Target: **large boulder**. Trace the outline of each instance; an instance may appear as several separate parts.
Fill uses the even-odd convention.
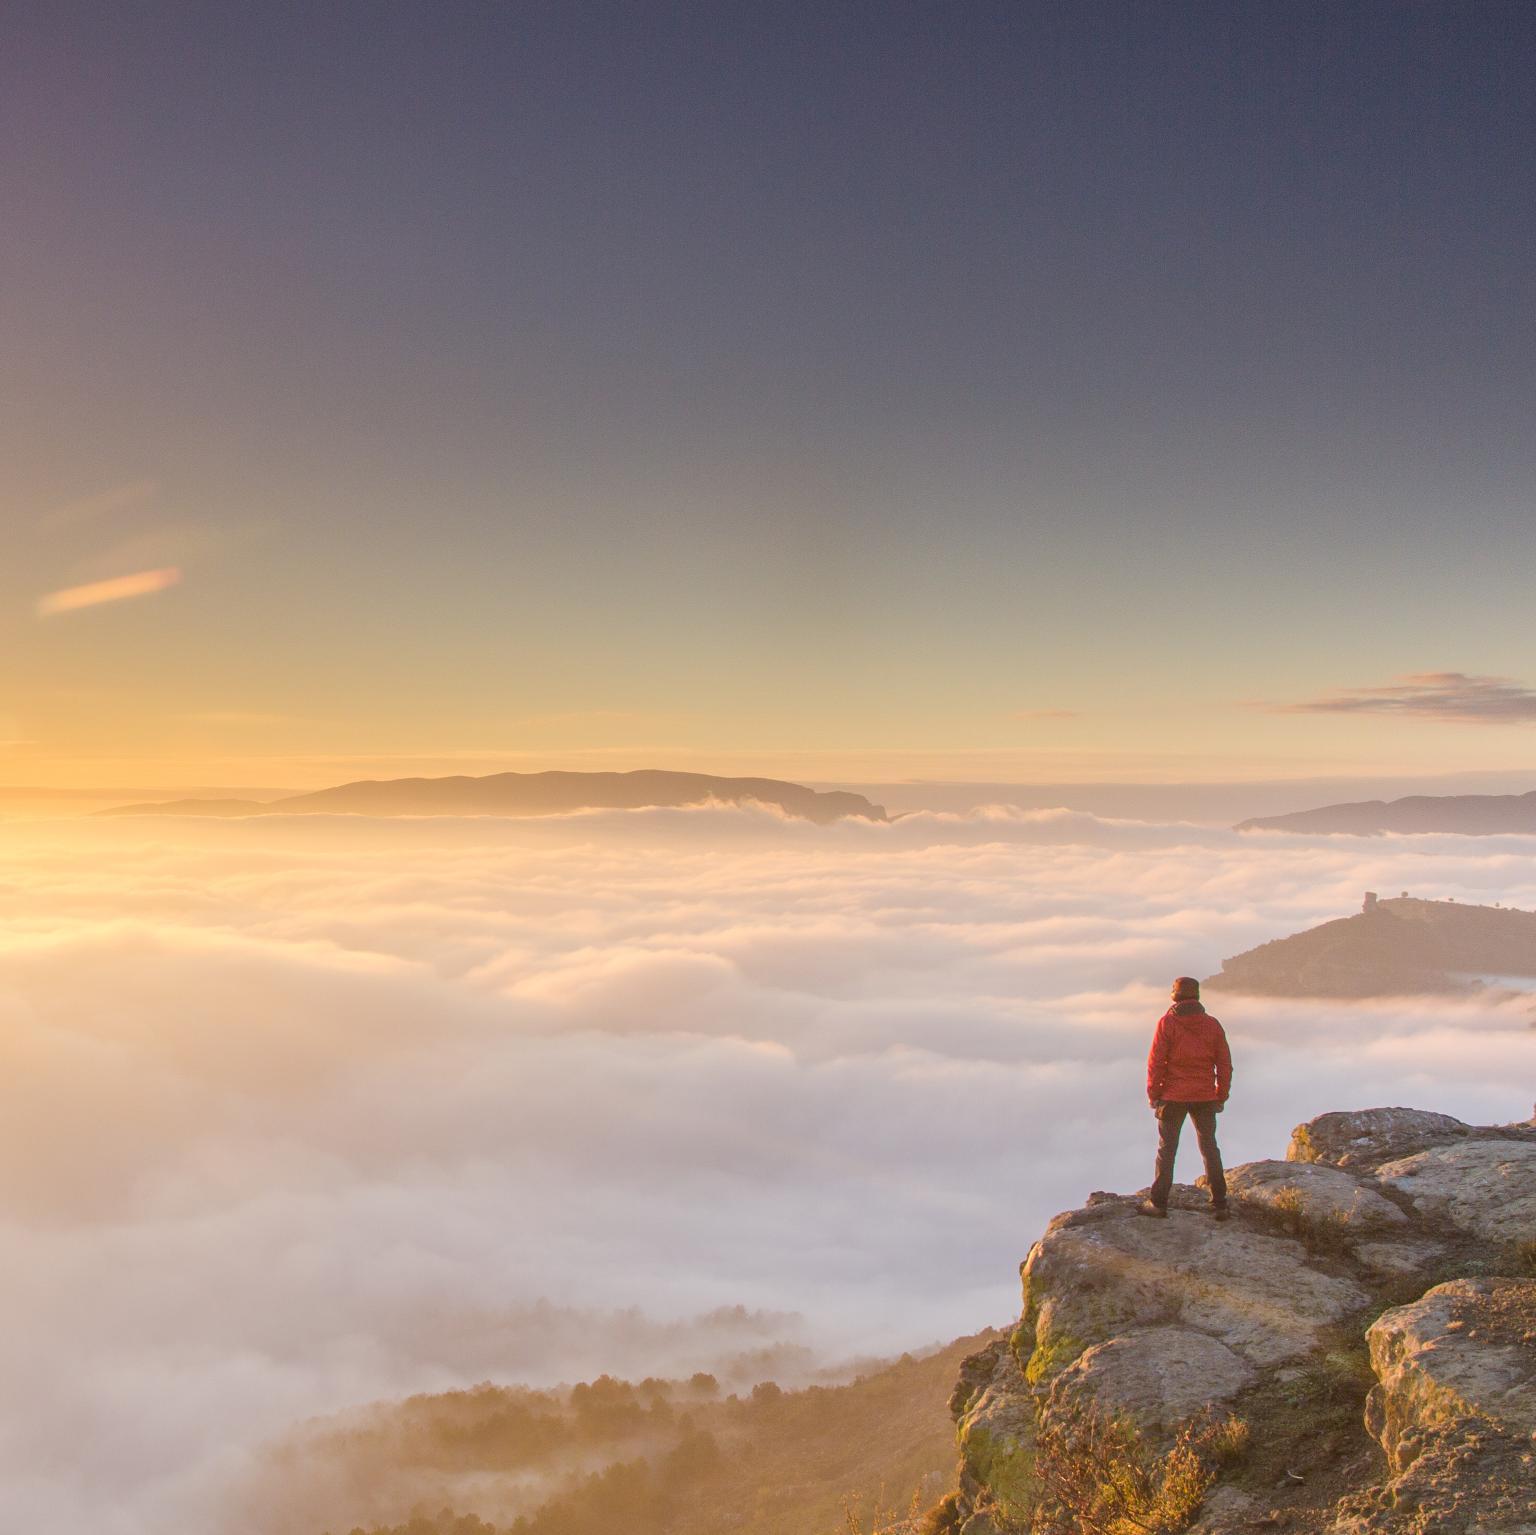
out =
[[[1162,1326],[1117,1337],[1089,1348],[1057,1375],[1051,1387],[1048,1410],[1071,1412],[1095,1407],[1133,1420],[1154,1444],[1167,1445],[1179,1426],[1207,1407],[1227,1404],[1257,1378],[1254,1366],[1218,1339],[1186,1327]]]
[[[1047,1382],[1087,1349],[1121,1335],[1151,1328],[1180,1327],[1216,1340],[1248,1364],[1265,1367],[1303,1356],[1319,1345],[1323,1329],[1366,1305],[1369,1295],[1351,1280],[1313,1268],[1301,1243],[1254,1230],[1241,1220],[1217,1225],[1207,1215],[1173,1209],[1166,1219],[1143,1219],[1127,1204],[1092,1210],[1095,1220],[1052,1224],[1023,1265],[1026,1290],[1026,1328],[1033,1319],[1034,1351],[1028,1370],[1030,1381]]]
[[[1352,1233],[1384,1230],[1407,1225],[1407,1215],[1387,1198],[1366,1186],[1354,1173],[1322,1163],[1269,1160],[1245,1164],[1227,1172],[1229,1192],[1233,1198],[1274,1209],[1291,1209],[1304,1220],[1315,1223],[1335,1222]]]
[[[1536,1535],[1536,1456],[1531,1452],[1536,1431],[1536,1279],[1460,1279],[1434,1287],[1416,1302],[1387,1311],[1368,1331],[1371,1358],[1378,1380],[1367,1407],[1367,1425],[1386,1453],[1391,1480],[1375,1499],[1375,1509],[1340,1520],[1339,1532],[1434,1531],[1436,1535]]]
[[[1326,1163],[1341,1168],[1373,1169],[1384,1162],[1467,1137],[1473,1128],[1452,1116],[1428,1111],[1397,1107],[1329,1112],[1294,1128],[1286,1160],[1303,1163]]]
[[[1380,1392],[1372,1423],[1395,1470],[1413,1460],[1412,1435],[1425,1427],[1464,1417],[1480,1417],[1531,1438],[1536,1432],[1536,1279],[1460,1278],[1434,1287],[1416,1302],[1389,1310],[1372,1325],[1367,1335]]]
[[[1510,1244],[1536,1240],[1536,1143],[1517,1140],[1493,1139],[1465,1141],[1420,1152],[1382,1165],[1377,1171],[1382,1183],[1407,1195],[1418,1212],[1430,1219],[1444,1220],[1491,1243]]]

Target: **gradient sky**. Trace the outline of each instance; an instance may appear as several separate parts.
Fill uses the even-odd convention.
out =
[[[433,4],[82,5],[52,0],[0,8],[0,505],[1,783],[311,783],[378,773],[509,767],[669,765],[815,776],[1172,777],[1525,766],[1536,716],[1528,589],[1535,476],[1536,12],[1527,4]],[[141,592],[81,607],[52,593],[139,575]]]

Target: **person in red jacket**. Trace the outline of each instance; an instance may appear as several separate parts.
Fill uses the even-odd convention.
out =
[[[1141,1203],[1142,1214],[1166,1218],[1181,1130],[1186,1116],[1194,1123],[1209,1185],[1214,1218],[1227,1219],[1227,1188],[1215,1130],[1215,1116],[1224,1109],[1231,1085],[1232,1067],[1228,1042],[1220,1022],[1205,1010],[1199,999],[1199,982],[1192,977],[1178,977],[1172,985],[1172,1004],[1156,1026],[1147,1066],[1147,1095],[1159,1122],[1159,1143],[1150,1197]]]

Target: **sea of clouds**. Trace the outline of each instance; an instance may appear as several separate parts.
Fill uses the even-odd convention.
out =
[[[264,1448],[300,1420],[373,1400],[465,1384],[716,1370],[732,1383],[802,1379],[829,1360],[918,1347],[1009,1320],[1017,1309],[1017,1264],[1046,1218],[1097,1188],[1132,1190],[1148,1181],[1153,1135],[1142,1082],[1147,1039],[1174,973],[1211,974],[1225,955],[1357,909],[1365,888],[1536,907],[1536,840],[1516,838],[1310,839],[996,809],[819,827],[756,808],[707,807],[517,820],[369,821],[340,817],[13,823],[0,828],[0,1272],[0,1527],[62,1535],[261,1531]],[[1282,1153],[1291,1126],[1328,1109],[1401,1103],[1490,1123],[1532,1112],[1531,1001],[1320,1004],[1216,998],[1238,1063],[1222,1134],[1229,1163]]]

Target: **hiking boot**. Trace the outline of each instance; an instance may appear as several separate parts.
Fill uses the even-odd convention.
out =
[[[1137,1207],[1140,1214],[1157,1218],[1167,1218],[1167,1209],[1148,1198],[1141,1201]]]
[[[1212,1217],[1215,1221],[1224,1222],[1230,1219],[1230,1212],[1227,1204],[1213,1205],[1211,1212]]]

